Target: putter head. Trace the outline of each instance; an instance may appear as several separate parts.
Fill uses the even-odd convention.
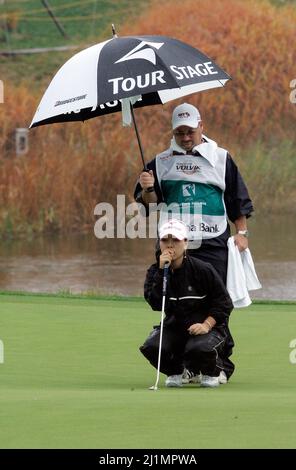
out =
[[[158,387],[154,385],[150,387],[149,386],[149,390],[152,390],[157,391],[158,389]]]

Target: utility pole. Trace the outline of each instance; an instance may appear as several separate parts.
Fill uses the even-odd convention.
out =
[[[47,0],[41,0],[42,3],[53,20],[56,26],[60,32],[65,38],[69,39],[69,38],[60,22],[58,20],[55,16]]]

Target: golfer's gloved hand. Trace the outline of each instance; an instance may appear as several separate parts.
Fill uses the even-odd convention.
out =
[[[148,171],[150,172],[144,171],[140,174],[139,181],[139,182],[141,186],[144,190],[154,186],[155,180],[152,169]]]
[[[173,254],[170,250],[166,250],[160,255],[159,260],[159,265],[160,269],[163,269],[165,264],[165,263],[169,263],[169,265],[170,265],[172,261]]]
[[[206,334],[210,331],[210,327],[206,324],[202,323],[196,323],[192,325],[188,328],[188,330],[189,334],[194,335],[199,335]]]

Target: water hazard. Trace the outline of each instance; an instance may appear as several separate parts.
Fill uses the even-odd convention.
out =
[[[68,291],[73,293],[88,292],[109,294],[142,295],[143,291],[143,284],[147,267],[154,261],[154,247],[155,241],[151,239],[96,239],[93,233],[82,235],[46,237],[29,240],[6,241],[1,243],[0,252],[0,290],[26,291],[37,292],[53,292]],[[263,286],[261,290],[251,292],[251,297],[255,299],[275,299],[296,300],[296,254],[294,236],[296,225],[295,217],[288,217],[261,219],[257,217],[252,217],[249,222],[250,238],[250,247],[258,276]]]

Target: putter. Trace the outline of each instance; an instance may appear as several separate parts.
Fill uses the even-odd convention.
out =
[[[163,284],[163,288],[162,293],[163,294],[162,301],[161,321],[160,330],[159,348],[158,357],[157,375],[155,384],[153,386],[149,387],[149,391],[150,390],[158,391],[158,385],[160,373],[160,369],[161,353],[162,346],[163,326],[165,310],[165,302],[166,298],[167,282],[168,272],[170,263],[166,262],[164,266]]]

